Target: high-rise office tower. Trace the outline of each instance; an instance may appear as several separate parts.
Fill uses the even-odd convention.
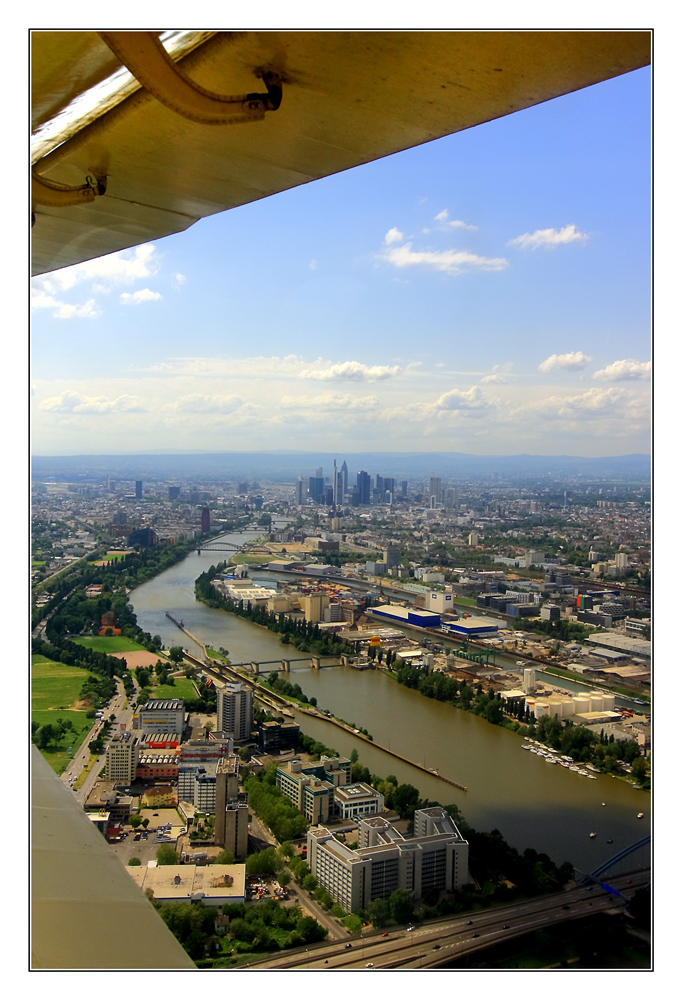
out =
[[[370,501],[370,489],[371,479],[368,473],[361,471],[357,475],[357,483],[359,495],[359,505],[369,505]]]
[[[298,479],[296,485],[295,502],[297,506],[304,506],[306,502],[306,492],[307,494],[305,478],[301,475]]]
[[[436,504],[439,504],[441,500],[441,479],[437,477],[431,477],[430,482],[429,492],[429,496],[436,498]]]
[[[341,498],[343,498],[348,490],[348,468],[345,459],[341,466],[340,474],[342,478],[342,483]]]
[[[314,477],[309,477],[308,484],[308,493],[314,503],[321,502],[324,496],[324,480],[322,476],[318,476]]]
[[[141,499],[143,494],[142,492],[143,488],[143,481],[136,481],[135,486],[135,493],[136,499]]]
[[[201,530],[202,534],[209,534],[211,529],[210,526],[210,509],[204,505],[201,512]]]
[[[229,682],[217,691],[217,730],[232,738],[236,742],[245,742],[250,738],[253,721],[253,691],[238,682]]]

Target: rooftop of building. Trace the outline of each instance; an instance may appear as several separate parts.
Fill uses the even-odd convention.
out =
[[[180,901],[201,897],[212,898],[221,898],[227,895],[239,898],[245,895],[246,874],[244,865],[217,865],[201,866],[184,864],[148,867],[125,868],[142,890],[152,889],[155,897]]]
[[[377,798],[379,794],[372,786],[364,782],[359,782],[352,785],[340,786],[335,789],[335,798],[348,801],[355,799],[366,797],[372,797]]]
[[[150,699],[144,704],[139,706],[138,712],[146,712],[156,710],[170,711],[173,710],[184,710],[184,701],[177,699]]]

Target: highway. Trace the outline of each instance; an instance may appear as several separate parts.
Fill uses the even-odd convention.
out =
[[[596,885],[591,889],[582,885],[560,893],[482,911],[473,911],[415,927],[412,931],[404,928],[350,939],[337,943],[326,942],[316,948],[277,957],[253,965],[248,968],[335,970],[392,969],[415,969],[434,968],[477,951],[530,932],[566,921],[621,908],[623,901]],[[646,871],[630,876],[631,886],[626,876],[615,877],[609,884],[627,894],[650,881],[650,873]]]

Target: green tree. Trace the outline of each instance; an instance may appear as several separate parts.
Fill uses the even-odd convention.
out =
[[[414,915],[414,906],[410,894],[408,890],[399,888],[392,893],[389,899],[388,904],[392,921],[397,924],[404,923],[410,923]]]
[[[141,861],[138,857],[134,857],[129,860],[128,865],[128,866],[132,867],[136,867],[141,866]]]
[[[391,919],[391,914],[389,904],[385,899],[380,898],[376,898],[369,904],[368,911],[369,918],[373,926],[377,928],[382,928],[389,924]]]
[[[179,864],[179,855],[169,844],[163,844],[157,849],[156,858],[158,865],[175,865]]]
[[[233,852],[225,849],[218,854],[212,863],[220,865],[231,865],[235,864],[235,857]]]

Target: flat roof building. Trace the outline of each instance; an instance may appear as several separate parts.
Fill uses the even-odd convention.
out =
[[[156,901],[164,903],[195,902],[215,907],[245,902],[246,873],[244,864],[226,865],[157,865],[152,866],[127,867],[126,870],[143,892],[151,888]]]
[[[336,902],[349,913],[366,908],[375,898],[388,899],[397,888],[406,889],[414,900],[420,899],[427,890],[456,891],[469,882],[468,863],[468,842],[463,838],[449,815],[439,806],[415,812],[415,835],[406,839],[383,817],[374,817],[359,821],[358,848],[354,850],[341,843],[324,827],[309,830],[307,838],[307,856],[311,871]]]
[[[133,730],[140,730],[146,734],[169,734],[180,733],[184,731],[185,720],[184,701],[177,699],[149,699],[145,704],[139,705],[133,717]]]

